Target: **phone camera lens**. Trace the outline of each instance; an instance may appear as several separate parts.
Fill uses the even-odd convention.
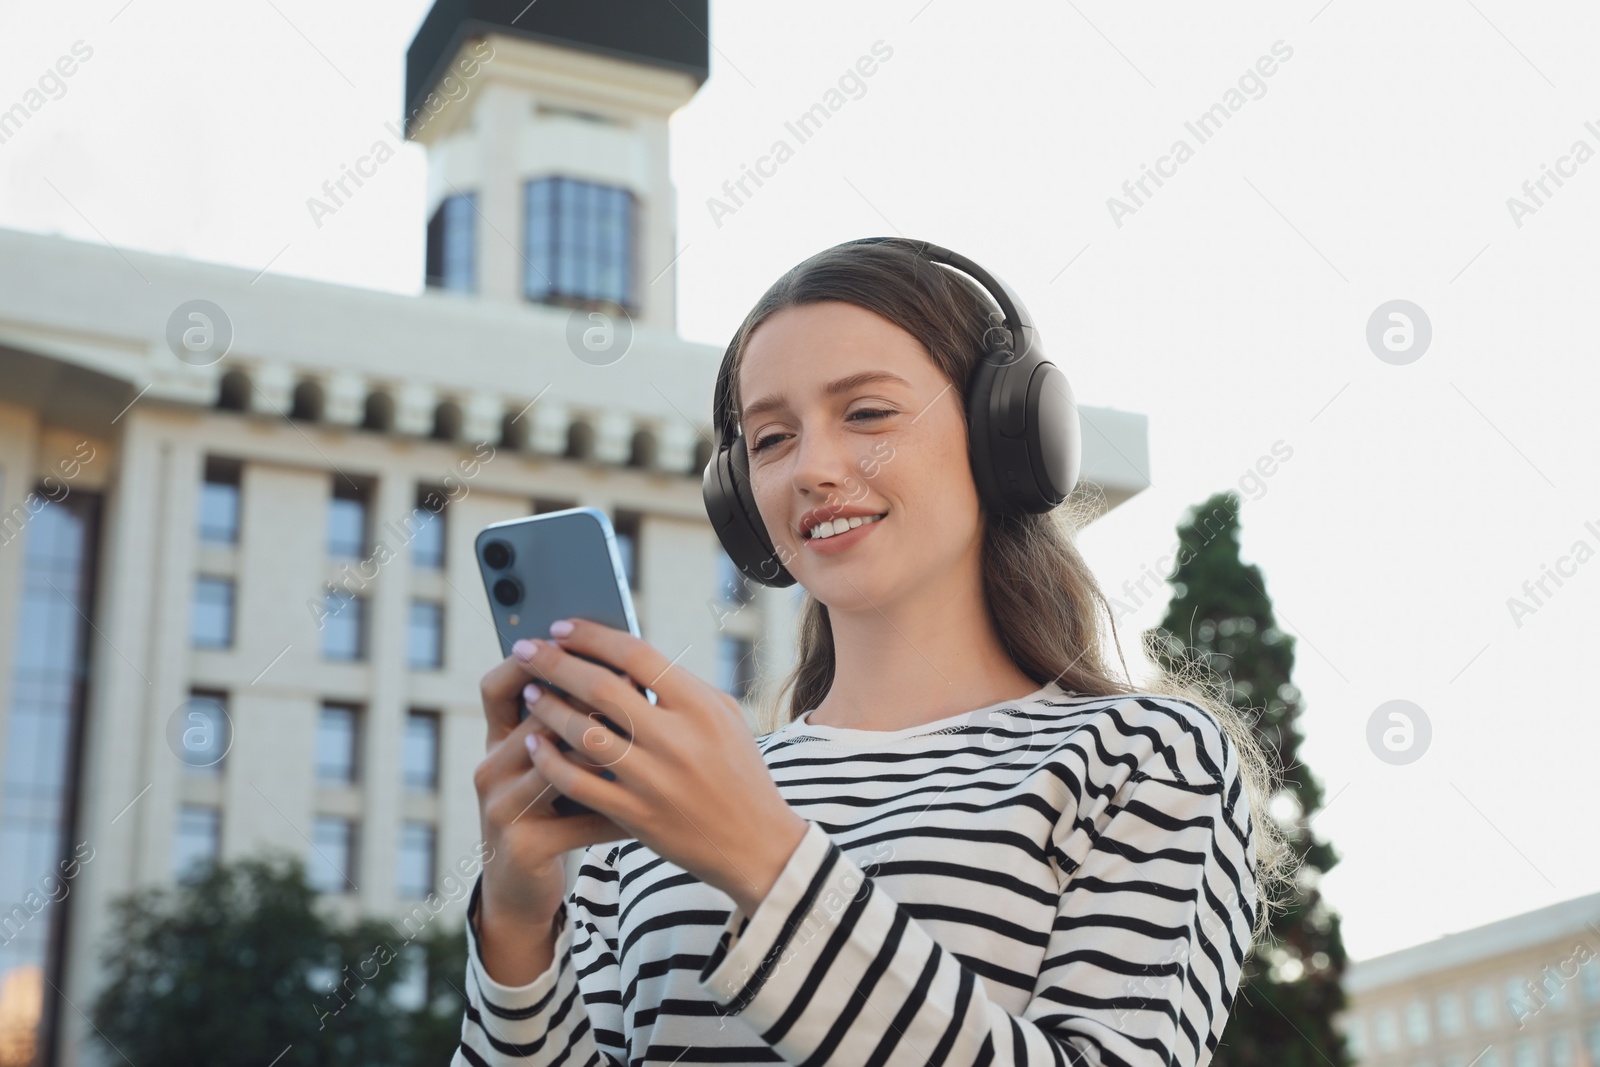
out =
[[[502,577],[493,584],[493,595],[497,602],[504,606],[510,607],[518,603],[522,598],[523,592],[520,583],[509,577]]]
[[[509,565],[513,558],[513,552],[509,543],[501,540],[494,540],[487,543],[483,550],[483,559],[491,569],[502,569]]]

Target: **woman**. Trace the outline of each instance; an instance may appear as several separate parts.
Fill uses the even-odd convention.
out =
[[[776,552],[804,590],[798,666],[775,696],[790,692],[786,716],[753,738],[735,701],[630,634],[579,619],[552,627],[552,642],[524,642],[482,680],[490,749],[475,778],[490,853],[469,907],[468,1005],[457,1064],[803,1063],[808,1064],[1204,1064],[1211,1059],[1287,854],[1264,807],[1273,772],[1236,711],[1201,686],[1165,675],[1141,691],[1114,681],[1103,655],[1098,610],[1111,611],[1073,542],[1066,508],[1019,516],[987,513],[969,459],[964,393],[983,348],[991,304],[972,281],[920,259],[914,241],[840,245],[807,259],[776,282],[746,318],[732,346],[732,403],[749,458],[749,486]],[[563,853],[587,844],[572,894],[566,895]],[[593,815],[553,816],[557,792],[590,806]],[[626,680],[574,653],[612,664],[659,697],[654,707]],[[630,742],[592,723],[595,710],[627,726]],[[545,690],[543,680],[574,695],[572,704]],[[518,724],[519,691],[533,714]]]

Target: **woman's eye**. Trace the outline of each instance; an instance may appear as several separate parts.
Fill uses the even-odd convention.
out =
[[[847,420],[853,420],[860,416],[864,416],[875,419],[895,414],[893,409],[860,409],[847,416]],[[752,444],[749,449],[750,454],[758,453],[787,435],[779,433],[775,433],[759,439]]]

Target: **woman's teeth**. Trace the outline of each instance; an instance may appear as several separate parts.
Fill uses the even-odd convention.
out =
[[[818,524],[809,531],[808,537],[813,539],[830,537],[858,526],[877,521],[882,518],[883,514],[862,517],[838,518]]]

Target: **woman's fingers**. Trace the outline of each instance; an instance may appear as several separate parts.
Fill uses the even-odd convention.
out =
[[[584,768],[568,759],[552,745],[541,741],[533,756],[533,763],[536,774],[562,794],[602,814],[613,812],[621,814],[622,808],[630,799],[627,789],[619,783],[607,780],[598,773]]]
[[[607,720],[625,728],[624,724],[616,722],[617,715],[606,715],[599,711],[579,709],[545,689],[537,701],[530,703],[530,717],[536,719],[569,744],[574,750],[565,754],[597,767],[610,768],[619,763],[631,748],[631,736],[621,736],[607,724]]]
[[[521,704],[520,690],[528,682],[528,671],[525,663],[513,655],[502,660],[483,675],[480,681],[480,696],[488,724],[487,747],[491,749],[518,727]]]

